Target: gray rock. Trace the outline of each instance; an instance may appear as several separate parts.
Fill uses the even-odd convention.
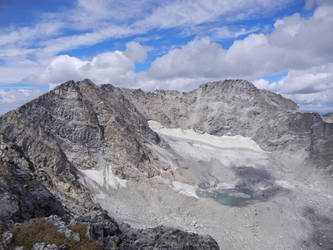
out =
[[[60,250],[66,250],[70,249],[70,245],[66,244],[62,244],[64,245],[61,245],[57,248]]]
[[[120,238],[117,236],[111,236],[107,237],[105,241],[107,242],[104,245],[105,249],[116,249],[120,243]]]
[[[96,240],[99,244],[103,245],[108,244],[110,237],[118,235],[120,232],[119,227],[115,221],[110,217],[106,214],[105,213],[103,214],[89,214],[81,216],[75,219],[76,223],[80,224],[81,223],[86,223],[87,225],[87,230],[86,237],[90,240]]]
[[[9,245],[11,242],[13,238],[13,234],[10,232],[6,232],[2,235],[2,239],[1,244],[2,249],[6,250],[9,249]]]
[[[59,248],[54,244],[50,244],[43,242],[37,242],[39,243],[35,243],[32,248],[32,250],[56,250]]]
[[[184,232],[180,230],[161,226],[156,228],[140,230],[131,229],[121,235],[121,241],[120,248],[131,249],[220,249],[215,240],[208,236],[200,236],[196,234]]]
[[[67,239],[76,241],[80,241],[80,236],[78,233],[74,232],[68,228],[65,222],[61,220],[61,218],[56,215],[52,215],[48,217],[48,220],[56,227],[57,231],[63,234]]]
[[[67,213],[59,200],[44,186],[39,177],[35,175],[35,170],[32,163],[25,156],[21,148],[14,144],[9,142],[0,134],[0,170],[0,200],[1,204],[0,219],[0,231],[12,226],[14,222],[22,222],[25,220],[42,216],[48,216],[52,214],[57,214],[61,216],[66,216]]]

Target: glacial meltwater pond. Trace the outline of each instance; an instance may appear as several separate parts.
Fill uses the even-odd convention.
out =
[[[253,199],[253,191],[249,189],[245,188],[232,188],[228,189],[219,189],[211,191],[212,190],[204,190],[200,189],[196,192],[199,197],[213,198],[215,200],[219,203],[223,205],[230,206],[241,206],[246,205],[247,202]]]

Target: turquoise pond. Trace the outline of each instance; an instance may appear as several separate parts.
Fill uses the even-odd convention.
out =
[[[249,201],[253,199],[253,191],[249,189],[245,188],[234,188],[230,189],[218,189],[213,191],[203,190],[197,190],[196,194],[200,197],[209,198],[211,198],[215,200],[222,205],[229,206],[242,206],[246,204]]]

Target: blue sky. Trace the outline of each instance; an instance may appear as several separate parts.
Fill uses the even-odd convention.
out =
[[[324,113],[333,110],[333,10],[333,1],[327,0],[180,0],[157,1],[149,0],[138,1],[134,0],[79,0],[75,1],[61,0],[0,0],[0,113],[4,113],[34,98],[60,83],[70,80],[79,80],[89,78],[98,84],[111,83],[120,87],[141,88],[146,90],[163,89],[192,90],[204,82],[234,78],[250,80],[258,87],[279,93],[297,102],[303,111],[313,111]]]

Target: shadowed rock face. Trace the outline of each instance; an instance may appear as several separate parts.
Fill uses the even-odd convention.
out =
[[[0,175],[0,231],[16,222],[21,222],[35,217],[48,216],[52,214],[57,214],[63,217],[67,217],[68,213],[64,208],[62,204],[42,183],[40,179],[36,174],[36,170],[32,163],[22,155],[23,153],[19,147],[5,143],[4,138],[1,138],[0,165],[1,174]]]

